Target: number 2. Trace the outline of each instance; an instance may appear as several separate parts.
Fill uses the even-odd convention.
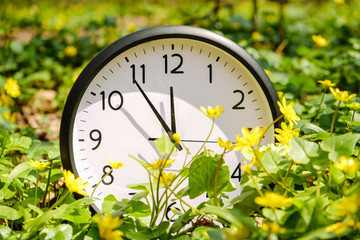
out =
[[[246,108],[242,106],[239,106],[243,103],[245,95],[244,95],[243,91],[239,90],[234,90],[233,93],[240,93],[241,95],[240,101],[238,101],[238,103],[233,106],[232,109],[237,110],[241,110]]]

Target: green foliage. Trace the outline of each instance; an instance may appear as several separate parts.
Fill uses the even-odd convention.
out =
[[[305,1],[260,1],[257,12],[253,12],[253,1],[147,1],[123,1],[98,4],[93,1],[59,2],[52,5],[45,1],[6,2],[0,11],[0,205],[0,239],[101,239],[101,230],[106,230],[110,237],[122,232],[125,239],[353,239],[359,237],[360,219],[359,164],[360,114],[358,109],[349,107],[348,103],[359,103],[360,99],[356,97],[347,102],[339,102],[319,80],[330,79],[341,90],[357,93],[360,87],[360,20],[360,1]],[[127,186],[138,191],[131,199],[117,199],[111,194],[104,199],[101,213],[94,215],[90,210],[90,204],[96,199],[88,198],[75,199],[63,183],[57,135],[50,137],[57,129],[49,124],[59,117],[69,90],[85,65],[103,48],[120,37],[142,28],[167,24],[180,24],[197,26],[215,31],[231,39],[247,50],[266,70],[280,96],[294,102],[294,109],[301,119],[295,127],[301,135],[292,135],[281,142],[259,148],[251,147],[244,156],[247,160],[241,169],[241,193],[233,199],[227,199],[226,193],[234,190],[228,167],[223,160],[228,156],[224,153],[216,153],[206,149],[190,160],[179,173],[168,176],[168,181],[138,183]],[[176,157],[173,144],[165,134],[155,142],[159,152],[166,161],[171,156]],[[132,157],[147,169],[150,179],[163,174],[163,168],[148,170],[146,162]],[[193,207],[187,200],[207,194],[206,201]],[[34,167],[31,161],[47,166],[43,169]],[[187,188],[179,189],[180,183],[188,180]],[[175,200],[181,204],[180,208],[169,205]],[[173,219],[165,220],[166,213],[172,213]]]

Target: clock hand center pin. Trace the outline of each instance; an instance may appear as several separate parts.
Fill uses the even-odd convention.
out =
[[[153,112],[168,135],[169,135],[171,141],[174,142],[173,138],[172,136],[174,132],[172,132],[172,131],[161,116],[152,103],[146,94],[138,83],[134,78],[133,81],[133,82],[137,87],[143,96]],[[176,148],[180,151],[182,150],[182,148],[180,144],[176,144]]]

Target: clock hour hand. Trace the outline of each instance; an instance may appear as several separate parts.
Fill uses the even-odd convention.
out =
[[[170,97],[171,113],[171,129],[173,133],[176,133],[176,129],[175,114],[174,99],[173,88],[171,85],[170,90]]]
[[[133,82],[137,87],[143,96],[153,112],[168,135],[169,135],[170,139],[170,140],[174,142],[173,138],[172,136],[174,132],[172,132],[157,110],[156,109],[146,94],[135,79],[133,79]],[[182,150],[182,148],[180,144],[176,144],[176,148],[180,151]]]

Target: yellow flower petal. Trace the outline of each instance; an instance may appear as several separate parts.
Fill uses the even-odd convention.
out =
[[[215,110],[212,106],[208,106],[208,109],[207,109],[202,106],[200,107],[201,111],[205,113],[208,117],[212,118],[216,118],[218,117],[224,112],[223,109],[224,106],[219,107],[218,104],[215,108]]]
[[[325,80],[323,81],[319,80],[318,82],[322,84],[324,86],[328,87],[332,87],[336,85],[337,84],[333,83],[329,80]]]
[[[32,160],[29,160],[28,162],[35,170],[42,171],[47,168],[49,168],[50,162],[41,162],[37,160],[36,161]]]
[[[356,97],[356,94],[353,94],[349,95],[348,91],[340,91],[338,88],[334,89],[331,87],[330,86],[330,91],[333,95],[336,100],[338,100],[342,102],[346,102],[355,97]]]
[[[109,165],[115,169],[117,169],[123,166],[124,166],[122,162],[116,162],[111,160],[111,158],[108,159]]]
[[[263,196],[256,197],[254,200],[256,204],[266,207],[273,208],[271,209],[282,207],[287,207],[291,205],[292,205],[293,199],[294,198],[288,198],[282,195],[272,192],[267,191]]]
[[[317,45],[320,47],[324,47],[328,45],[329,44],[327,40],[323,37],[320,35],[313,35],[312,38],[313,40],[316,44]]]
[[[293,108],[294,106],[294,102],[291,102],[287,105],[285,96],[282,99],[282,103],[278,102],[280,101],[277,102],[280,109],[281,113],[283,113],[285,117],[288,121],[297,124],[295,125],[299,124],[296,122],[300,120],[300,117],[298,116]]]
[[[86,196],[89,194],[85,191],[85,187],[89,184],[88,182],[84,183],[83,184],[81,178],[75,178],[74,174],[69,170],[65,170],[63,171],[64,181],[65,183],[70,192],[75,192],[81,195]]]
[[[16,98],[21,94],[19,85],[18,84],[17,80],[10,78],[8,79],[7,79],[5,83],[4,88],[7,94],[13,98]]]
[[[99,217],[98,215],[94,216],[94,219],[98,226],[99,232],[99,234],[102,239],[111,240],[119,240],[124,239],[121,237],[125,234],[123,232],[119,230],[114,230],[119,227],[123,224],[124,220],[125,219],[121,219],[118,217],[114,217],[109,213],[105,213],[104,217]]]

